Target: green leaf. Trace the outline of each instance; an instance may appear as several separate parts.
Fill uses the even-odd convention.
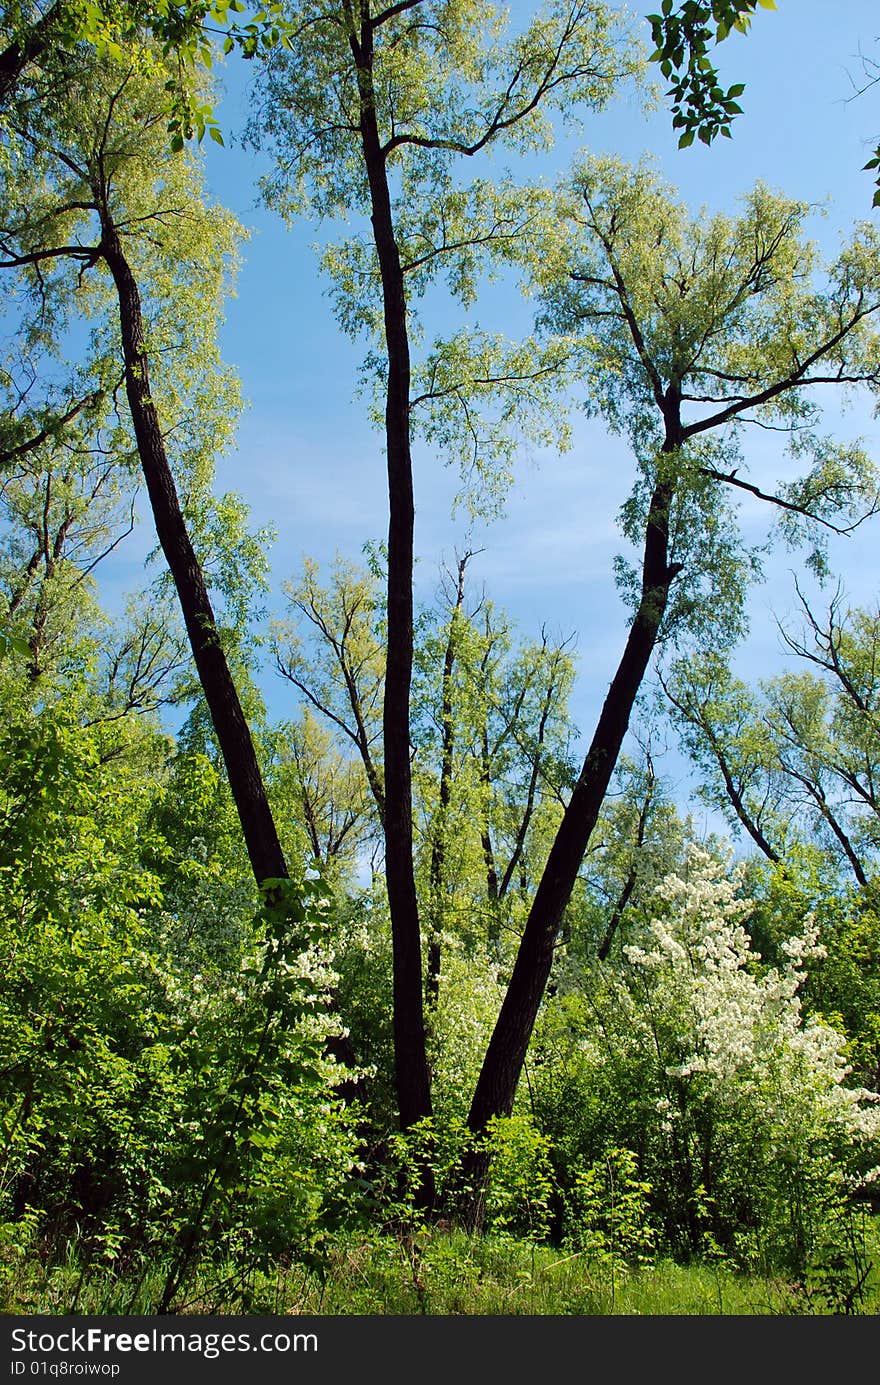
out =
[[[14,652],[25,657],[30,654],[30,647],[25,640],[17,636],[12,636],[0,628],[0,659],[6,657],[10,652]]]

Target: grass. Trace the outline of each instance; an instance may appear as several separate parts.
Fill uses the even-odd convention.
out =
[[[234,1267],[203,1268],[175,1303],[175,1312],[283,1315],[525,1315],[650,1316],[811,1315],[848,1312],[880,1313],[880,1273],[875,1263],[861,1294],[846,1304],[854,1276],[845,1268],[801,1283],[739,1273],[723,1263],[680,1265],[666,1259],[636,1268],[617,1262],[504,1238],[473,1238],[460,1232],[436,1230],[409,1236],[339,1236],[327,1249],[322,1264],[309,1268],[297,1264],[244,1272]],[[0,1311],[7,1314],[153,1314],[165,1279],[162,1266],[149,1262],[140,1274],[114,1275],[111,1268],[83,1270],[72,1251],[63,1262],[46,1265],[35,1254],[13,1253],[7,1245],[0,1263]]]

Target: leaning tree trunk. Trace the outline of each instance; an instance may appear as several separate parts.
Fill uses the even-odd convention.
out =
[[[114,281],[118,299],[127,395],[141,464],[161,547],[176,587],[195,663],[226,767],[230,787],[237,808],[251,865],[258,885],[268,880],[287,878],[288,872],[249,730],[221,642],[202,570],[188,533],[168,459],[156,407],[151,395],[140,296],[136,279],[126,257],[117,229],[105,202],[101,213],[102,231],[101,252]]]
[[[669,562],[669,511],[675,484],[667,475],[668,456],[663,476],[656,483],[649,509],[644,543],[641,596],[624,650],[603,706],[588,753],[555,838],[531,906],[505,997],[481,1067],[468,1118],[469,1129],[476,1138],[463,1164],[463,1216],[472,1228],[482,1224],[484,1189],[490,1161],[480,1138],[491,1119],[511,1112],[532,1031],[551,970],[555,945],[569,900],[625,737],[632,709],[658,638],[672,581],[681,568]]]

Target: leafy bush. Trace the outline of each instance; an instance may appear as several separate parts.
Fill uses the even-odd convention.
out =
[[[164,950],[159,878],[141,865],[141,852],[162,855],[146,826],[151,793],[103,767],[94,735],[56,706],[5,729],[0,746],[3,821],[0,833],[0,953],[5,979],[0,1005],[0,1209],[7,1246],[40,1244],[43,1257],[62,1258],[74,1243],[80,1264],[137,1277],[137,1269],[167,1263],[163,1295],[166,1308],[200,1259],[255,1263],[312,1249],[355,1161],[355,1141],[333,1088],[343,1072],[324,1055],[329,1032],[328,991],[334,981],[326,940],[329,899],[321,881],[286,884],[280,904],[253,917],[235,962],[201,975],[186,969],[187,950]]]
[[[650,1262],[653,1257],[655,1234],[650,1218],[651,1185],[638,1177],[637,1156],[628,1149],[612,1149],[588,1166],[582,1164],[571,1171],[571,1189],[566,1199],[565,1218],[571,1243],[590,1258],[636,1265]]]
[[[668,1248],[684,1257],[709,1252],[793,1267],[806,1264],[852,1184],[866,1178],[877,1159],[880,1118],[874,1093],[848,1087],[843,1037],[816,1017],[804,1017],[800,996],[807,962],[818,954],[814,927],[808,919],[801,935],[785,942],[783,966],[763,968],[742,924],[750,905],[738,897],[740,872],[694,848],[684,876],[669,875],[656,889],[640,941],[627,947],[622,965],[568,978],[566,991],[550,1009],[537,1048],[534,1086],[540,1123],[552,1140],[567,1208],[575,1207],[578,1173],[621,1146],[634,1152],[639,1178],[651,1186],[650,1206]]]

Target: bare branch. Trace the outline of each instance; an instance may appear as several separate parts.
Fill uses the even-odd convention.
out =
[[[843,536],[851,534],[868,518],[877,512],[880,501],[880,496],[876,497],[869,510],[850,525],[839,526],[804,507],[774,494],[765,492],[758,487],[739,478],[735,472],[725,473],[710,467],[700,467],[700,474],[748,492],[761,500],[802,516],[829,529],[833,532]]]

